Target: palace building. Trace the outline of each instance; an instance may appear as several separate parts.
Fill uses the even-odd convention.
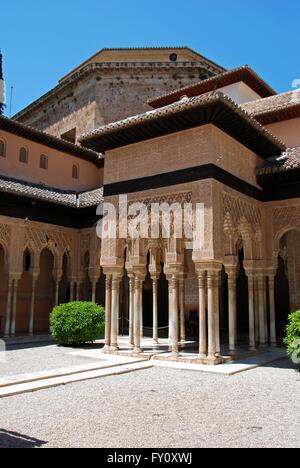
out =
[[[0,332],[6,336],[47,332],[49,328],[49,315],[54,305],[72,300],[93,300],[106,306],[105,353],[119,353],[121,333],[128,336],[124,351],[140,357],[144,352],[143,335],[151,337],[155,346],[161,338],[168,339],[170,354],[165,353],[165,359],[179,359],[187,341],[193,341],[195,362],[213,364],[223,363],[223,355],[238,355],[239,348],[254,351],[279,344],[290,311],[300,308],[300,89],[278,94],[247,65],[228,71],[189,48],[152,48],[146,49],[103,49],[59,81],[57,86],[11,119],[0,116]],[[125,195],[131,208],[142,203],[149,215],[152,206],[169,205],[171,210],[170,216],[188,204],[203,206],[202,243],[198,245],[185,235],[177,236],[172,221],[168,237],[162,234],[162,213],[158,213],[158,235],[153,236],[149,225],[142,232],[141,223],[136,223],[140,236],[120,235],[121,223],[117,216],[116,237],[97,237],[96,228],[104,201],[119,213],[119,197]]]

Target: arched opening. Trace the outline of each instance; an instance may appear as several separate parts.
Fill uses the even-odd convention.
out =
[[[168,285],[168,281],[164,272],[164,264],[162,261],[160,264],[160,273],[158,281],[158,327],[162,329],[162,336],[167,338],[168,330],[164,327],[168,327],[169,316],[169,300]]]
[[[31,268],[32,266],[32,254],[28,248],[24,251],[23,258],[23,270],[22,275],[18,284],[17,306],[16,321],[16,333],[22,334],[27,333],[29,329],[30,309],[31,300],[32,284]]]
[[[63,272],[59,287],[59,299],[58,303],[60,304],[67,303],[70,301],[70,293],[69,272],[69,257],[66,253],[63,255],[62,264],[62,270]]]
[[[289,313],[300,309],[300,233],[298,230],[294,229],[289,231],[282,236],[279,243],[278,264],[278,268],[275,280],[275,303],[276,319],[277,333],[279,337],[283,337]]]
[[[151,275],[149,270],[150,264],[150,252],[148,252],[147,259],[147,271],[145,279],[143,285],[143,318],[144,336],[152,336],[153,318],[153,295],[152,280]]]
[[[8,275],[5,251],[2,245],[0,243],[0,333],[3,334],[4,332],[5,323],[6,309],[7,300],[8,284]]]
[[[241,341],[241,344],[248,344],[249,340],[249,307],[248,284],[248,279],[244,267],[244,249],[242,245],[241,245],[238,252],[239,270],[237,280],[237,330],[238,340]]]
[[[54,257],[51,251],[46,248],[41,252],[40,259],[40,274],[36,284],[36,298],[35,307],[34,330],[36,332],[49,332],[49,317],[54,305],[54,301],[55,287],[53,275],[54,261]]]

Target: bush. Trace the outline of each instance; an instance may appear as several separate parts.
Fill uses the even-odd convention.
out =
[[[289,315],[288,324],[286,328],[286,334],[284,342],[287,346],[289,355],[295,363],[300,363],[300,310]]]
[[[104,308],[92,302],[71,302],[71,303],[59,305],[53,309],[50,318],[50,330],[51,334],[55,340],[62,344],[68,344],[77,345],[92,342],[103,336],[105,325],[105,315]]]

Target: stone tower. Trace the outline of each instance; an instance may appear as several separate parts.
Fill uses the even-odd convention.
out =
[[[179,88],[223,72],[223,68],[187,47],[176,48],[112,49],[103,49],[60,80],[56,87],[16,115],[15,119],[27,125],[73,142],[77,141],[80,134],[90,131],[104,124],[112,122],[149,110],[147,100]]]

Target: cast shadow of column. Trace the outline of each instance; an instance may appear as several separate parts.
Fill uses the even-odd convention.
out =
[[[38,448],[44,446],[48,442],[40,440],[15,432],[5,430],[0,428],[0,448]]]

